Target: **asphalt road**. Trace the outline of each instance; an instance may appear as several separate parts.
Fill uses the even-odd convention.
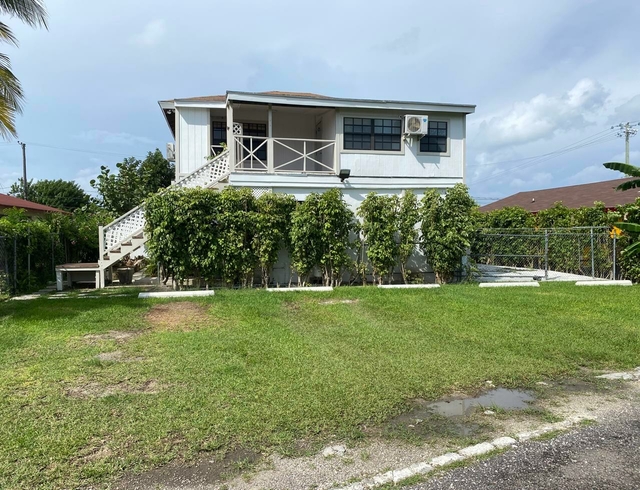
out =
[[[640,490],[640,406],[609,415],[607,419],[596,425],[575,430],[547,441],[532,441],[520,444],[516,448],[493,458],[479,462],[467,467],[455,469],[434,477],[427,482],[410,488],[414,490],[471,490],[475,489],[534,490],[554,489],[571,490]]]

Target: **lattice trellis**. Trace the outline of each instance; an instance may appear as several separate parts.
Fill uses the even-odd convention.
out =
[[[104,245],[104,252],[110,251],[137,234],[142,233],[145,225],[144,208],[144,203],[104,227],[103,231]],[[230,173],[228,150],[217,156],[212,160],[177,182],[169,188],[194,188],[199,187],[206,188],[211,187],[227,177]]]
[[[259,198],[261,196],[272,192],[272,189],[267,187],[254,187],[253,189],[252,187],[252,192],[255,198]]]

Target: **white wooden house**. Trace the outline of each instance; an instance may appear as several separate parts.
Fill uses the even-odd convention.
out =
[[[168,153],[176,160],[176,187],[250,187],[256,196],[268,192],[293,194],[301,202],[310,192],[322,192],[331,188],[341,188],[347,202],[354,210],[370,191],[397,195],[410,188],[420,196],[428,188],[446,189],[465,180],[466,116],[476,110],[474,105],[336,98],[307,93],[271,92],[254,93],[230,91],[225,95],[168,100],[158,102],[176,143],[168,144]],[[147,240],[144,234],[144,206],[139,206],[100,230],[101,257],[98,264],[99,286],[104,286],[106,271],[121,258],[141,248]]]

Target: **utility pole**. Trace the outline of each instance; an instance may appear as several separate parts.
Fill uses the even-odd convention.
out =
[[[23,195],[25,200],[28,200],[28,192],[27,171],[26,148],[26,143],[18,141],[18,144],[22,147],[23,165]]]
[[[631,136],[635,136],[639,130],[633,128],[633,126],[640,126],[640,123],[634,124],[628,123],[621,123],[617,125],[612,127],[611,129],[618,129],[617,136],[625,138],[625,163],[628,164],[630,163],[630,156],[629,158],[630,150],[630,146],[629,141]]]

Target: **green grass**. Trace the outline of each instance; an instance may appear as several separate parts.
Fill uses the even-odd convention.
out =
[[[94,299],[39,300],[0,303],[0,488],[71,488],[92,484],[106,484],[126,472],[135,472],[173,460],[188,460],[201,451],[295,447],[298,440],[310,445],[335,437],[348,439],[362,437],[362,425],[373,426],[407,409],[406,400],[417,397],[433,399],[455,390],[480,388],[488,378],[498,385],[516,387],[534,386],[536,381],[574,375],[580,367],[625,369],[637,366],[640,360],[640,288],[580,288],[570,285],[544,284],[538,289],[484,289],[461,285],[432,290],[379,290],[375,288],[341,288],[332,293],[267,293],[263,291],[221,291],[215,297],[193,301],[208,308],[208,323],[191,331],[149,330],[144,316],[156,302],[138,300],[135,296]],[[157,393],[129,393],[118,391],[102,398],[68,397],[68,391],[81,385],[135,387],[155,380]],[[109,339],[88,344],[83,335],[143,329],[143,333],[120,343]],[[117,350],[129,358],[145,358],[134,362],[97,362],[94,355]],[[326,299],[357,299],[356,303],[320,304]]]

